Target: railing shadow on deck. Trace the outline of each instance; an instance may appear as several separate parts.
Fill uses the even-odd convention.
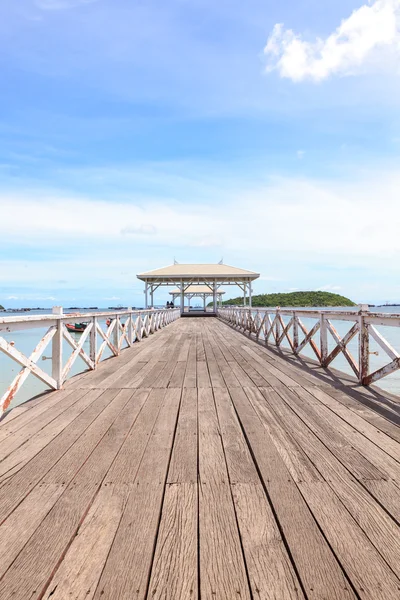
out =
[[[285,309],[256,309],[233,307],[218,309],[218,317],[233,328],[256,342],[292,365],[299,367],[316,378],[321,382],[339,389],[346,388],[346,393],[400,425],[400,398],[378,388],[372,384],[400,368],[400,356],[377,329],[376,325],[390,326],[400,328],[400,315],[379,313],[370,313],[364,305],[358,311],[307,310]],[[371,372],[370,365],[370,337],[384,352],[392,360],[382,367]],[[343,355],[354,373],[354,377],[332,367],[332,363],[339,355]],[[332,325],[333,320],[349,322],[349,331],[342,338]],[[358,343],[358,362],[351,354],[347,346],[354,337]],[[301,354],[308,344],[317,358],[313,359]],[[314,319],[314,324],[309,331],[302,322],[303,318]],[[328,332],[332,338],[335,346],[328,352]],[[318,343],[314,340],[319,332]]]

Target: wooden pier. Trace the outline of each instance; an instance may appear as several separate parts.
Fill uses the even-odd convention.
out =
[[[91,371],[69,380],[63,390],[48,393],[10,411],[0,423],[0,599],[193,600],[284,600],[288,599],[337,600],[355,599],[392,600],[400,596],[400,407],[395,398],[371,388],[362,388],[355,379],[253,341],[217,318],[179,319]]]

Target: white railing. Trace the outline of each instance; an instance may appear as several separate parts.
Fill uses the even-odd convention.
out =
[[[53,314],[0,318],[0,351],[23,367],[0,398],[0,416],[7,408],[30,373],[52,389],[61,389],[77,358],[81,358],[90,370],[96,369],[107,347],[113,356],[118,356],[124,348],[131,347],[134,342],[139,341],[174,321],[180,317],[180,309],[155,309],[135,311],[131,310],[120,310],[116,312],[76,313],[64,314],[61,307],[53,307]],[[6,341],[2,335],[31,328],[47,328],[45,333],[29,357],[15,347],[13,342]],[[76,339],[69,332],[66,325],[85,322],[86,326]],[[51,359],[51,375],[45,372],[38,364],[39,357]],[[64,340],[72,350],[68,357],[64,357]],[[42,357],[44,351],[51,343],[51,357]],[[89,354],[84,350],[85,341],[89,341]]]
[[[378,326],[387,326],[400,328],[400,315],[369,312],[368,305],[360,305],[359,310],[354,311],[340,310],[317,310],[269,308],[256,308],[224,307],[218,309],[218,317],[267,345],[271,342],[278,347],[288,345],[294,355],[300,355],[309,344],[321,367],[326,368],[342,353],[361,385],[367,386],[400,369],[400,355],[375,327]],[[370,354],[378,354],[378,352],[370,352],[370,344],[371,340],[391,359],[371,373],[370,366]],[[349,321],[350,328],[341,338],[331,321],[336,321]],[[357,335],[358,359],[356,360],[349,350],[348,345]],[[316,321],[309,330],[302,320],[306,318]],[[333,341],[334,347],[329,348]]]

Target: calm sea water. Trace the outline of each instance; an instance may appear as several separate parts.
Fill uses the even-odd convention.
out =
[[[36,328],[28,330],[24,330],[3,335],[7,341],[14,341],[16,348],[28,356],[29,356],[48,328]],[[1,352],[0,355],[0,398],[20,370],[20,366]],[[20,404],[47,389],[45,385],[30,374],[13,401],[12,407]],[[400,395],[400,370],[381,380],[377,385],[391,393]],[[371,352],[378,352],[370,356],[371,369],[375,370],[391,361],[372,339],[370,345]],[[379,326],[378,329],[387,340],[396,350],[400,352],[400,328]],[[351,368],[341,353],[331,365],[344,372],[352,374]],[[349,330],[352,324],[348,322],[335,320],[334,325],[341,337]],[[86,369],[86,364],[78,357],[71,370],[70,375],[74,375]],[[358,360],[358,342],[356,336],[350,343],[348,347],[356,361]],[[400,314],[400,307],[379,307],[370,311]],[[47,373],[51,373],[51,359],[40,360],[38,364]],[[309,330],[316,320],[303,318],[303,322]],[[304,355],[314,358],[311,348],[308,345],[304,351]],[[69,356],[71,352],[70,346],[65,342],[64,349],[64,356]],[[31,311],[22,315],[45,314],[51,311]],[[51,357],[51,343],[44,352],[44,357]],[[89,341],[87,340],[84,347],[86,352],[89,353]],[[13,314],[0,312],[0,316],[13,316]],[[333,339],[329,339],[331,350],[335,345]],[[71,334],[78,342],[80,334]],[[103,356],[108,357],[111,353],[106,349]],[[104,320],[101,324],[104,330],[107,328]],[[319,344],[318,333],[314,338]],[[99,312],[103,312],[107,309],[100,309]],[[91,310],[82,312],[97,312]],[[15,313],[16,317],[22,313]],[[335,307],[335,311],[340,309]]]

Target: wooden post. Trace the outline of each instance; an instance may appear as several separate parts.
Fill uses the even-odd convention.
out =
[[[276,345],[279,346],[278,342],[280,335],[280,323],[279,318],[278,318],[280,313],[279,312],[280,307],[277,307],[276,314],[277,319],[276,320],[275,331],[276,329]]]
[[[184,288],[183,281],[181,281],[181,295],[180,293],[181,298],[180,302],[181,306],[181,314],[185,313],[184,312]]]
[[[294,350],[296,354],[297,352],[299,342],[298,327],[298,323],[297,316],[295,311],[293,311],[293,340]]]
[[[321,313],[320,318],[320,340],[321,362],[321,366],[325,367],[327,362],[328,354],[328,349],[327,326],[325,314]]]
[[[217,297],[216,292],[216,284],[214,281],[213,288],[213,309],[214,313],[217,313],[217,309],[216,298]]]
[[[150,292],[151,304],[151,308],[154,308],[154,293],[153,284],[151,284],[150,287]]]
[[[56,333],[53,338],[52,343],[52,378],[56,381],[57,385],[57,389],[61,389],[63,382],[62,378],[63,366],[63,324],[61,320],[57,320],[57,329]],[[60,306],[54,306],[52,309],[52,313],[55,315],[63,315],[63,308]]]
[[[96,364],[97,356],[97,335],[96,331],[97,327],[97,317],[93,317],[92,320],[92,328],[90,332],[90,357],[93,362],[95,369],[97,366],[97,362]]]
[[[244,289],[243,287],[244,291],[243,302],[243,306],[246,307],[246,296],[247,284],[244,283]]]
[[[364,380],[368,377],[369,373],[369,335],[368,326],[365,320],[365,316],[369,310],[369,306],[365,304],[361,304],[358,318],[359,322],[359,383],[364,386]]]
[[[133,338],[133,318],[132,309],[130,306],[128,309],[130,312],[128,317],[129,319],[129,326],[127,335],[129,342],[130,345],[132,345],[134,341]]]
[[[114,327],[113,334],[113,342],[112,342],[117,351],[117,354],[119,354],[119,330],[120,320],[119,315],[115,315],[116,322]]]
[[[203,294],[203,302],[204,312],[206,312],[206,294]]]
[[[145,286],[145,309],[148,309],[148,284],[146,281]]]
[[[249,282],[249,307],[252,308],[252,293],[251,282]]]

